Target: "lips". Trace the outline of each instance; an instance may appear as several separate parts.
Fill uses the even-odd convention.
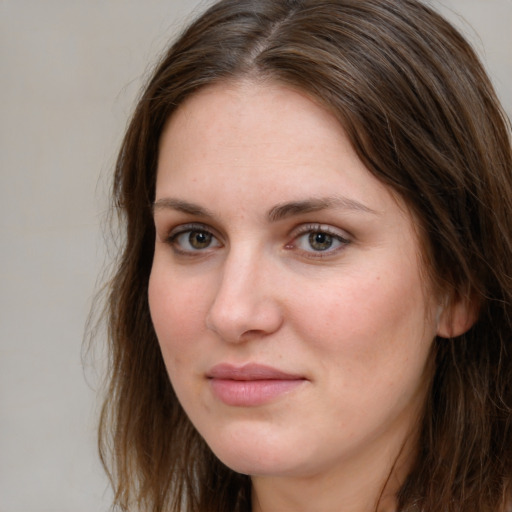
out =
[[[211,389],[215,397],[227,405],[241,407],[253,407],[272,402],[303,384],[307,380],[304,376],[287,373],[272,367],[256,364],[249,364],[241,366],[237,366],[226,364],[220,364],[213,367],[207,374]]]

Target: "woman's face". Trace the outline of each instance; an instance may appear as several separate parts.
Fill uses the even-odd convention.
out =
[[[227,465],[239,472],[262,476],[308,476],[357,468],[366,472],[378,458],[391,463],[418,420],[428,379],[428,357],[437,327],[438,308],[425,283],[413,221],[403,204],[363,166],[335,117],[303,95],[282,85],[243,83],[213,85],[192,96],[170,119],[161,138],[154,213],[157,234],[149,290],[151,314],[171,382],[186,413],[217,456]]]

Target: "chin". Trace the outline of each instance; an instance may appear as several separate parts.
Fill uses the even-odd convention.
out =
[[[260,453],[256,454],[249,453],[247,451],[236,454],[215,453],[221,462],[234,471],[243,474],[253,476],[289,476],[302,474],[297,464],[292,459],[281,460],[271,455],[267,458]]]
[[[301,459],[306,455],[295,447],[303,445],[292,440],[290,436],[283,437],[272,433],[267,430],[262,432],[256,432],[252,429],[237,428],[229,433],[215,435],[213,439],[205,438],[206,442],[220,461],[234,471],[242,474],[275,476],[292,474],[298,471],[303,464],[302,460],[297,460],[299,454]]]

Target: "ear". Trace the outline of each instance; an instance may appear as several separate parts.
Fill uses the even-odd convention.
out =
[[[463,334],[471,328],[477,320],[479,312],[479,301],[474,297],[466,297],[453,300],[446,306],[441,308],[438,315],[437,330],[437,336],[444,338],[454,338]]]

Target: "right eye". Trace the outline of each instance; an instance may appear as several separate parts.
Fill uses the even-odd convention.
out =
[[[222,246],[220,242],[209,230],[197,226],[193,227],[181,226],[173,234],[172,232],[168,238],[169,244],[176,250],[181,253],[195,253]]]

